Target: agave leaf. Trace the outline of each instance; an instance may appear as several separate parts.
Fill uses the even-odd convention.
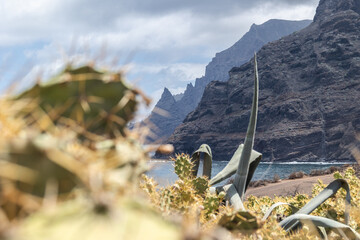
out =
[[[243,198],[246,188],[246,184],[248,177],[251,154],[253,146],[255,134],[256,125],[258,108],[258,98],[259,86],[257,65],[256,54],[254,56],[254,70],[255,74],[254,83],[254,91],[252,107],[249,123],[242,153],[240,159],[237,171],[236,171],[234,183],[233,183],[238,192],[241,199]]]
[[[191,161],[193,162],[194,166],[192,171],[194,176],[194,178],[197,174],[199,166],[200,160],[200,154],[202,153],[204,154],[203,171],[203,176],[207,176],[210,180],[211,176],[212,162],[212,155],[211,148],[206,144],[202,144],[199,148],[199,149],[195,151],[192,155]]]
[[[225,197],[233,207],[235,211],[246,211],[241,198],[237,190],[233,184],[232,184],[225,190],[226,194]]]
[[[264,216],[262,220],[265,221],[271,214],[275,208],[276,208],[282,205],[286,205],[290,206],[293,212],[294,213],[298,211],[299,209],[296,207],[288,203],[280,202],[276,202],[278,203],[273,204],[267,211]]]
[[[320,227],[330,228],[342,236],[345,236],[350,239],[360,239],[360,234],[350,227],[349,226],[334,220],[322,217],[303,214],[297,213],[286,218],[281,222],[280,223],[281,226],[291,225],[292,222],[307,221],[311,221],[315,226]],[[285,229],[286,231],[290,231],[292,229]]]
[[[238,148],[235,152],[231,159],[224,169],[220,172],[214,177],[210,180],[210,185],[214,185],[230,177],[236,172],[239,165],[240,157],[242,153],[244,145],[240,144]],[[251,151],[250,161],[250,165],[245,190],[246,190],[257,167],[262,157],[262,154],[254,150]]]
[[[211,194],[219,194],[222,192],[226,193],[225,194],[225,198],[231,205],[234,209],[236,211],[245,211],[245,208],[241,199],[234,185],[232,184],[227,184],[227,185],[216,187],[210,187],[209,189]]]
[[[326,231],[324,227],[318,226],[318,231],[321,235],[321,236],[324,240],[328,240],[328,237]]]
[[[322,191],[314,198],[298,211],[297,214],[309,214],[329,198],[336,194],[336,193],[340,188],[344,188],[347,191],[346,196],[345,217],[345,223],[348,224],[349,222],[349,212],[351,199],[350,190],[348,183],[343,179],[337,179],[332,182]],[[299,222],[300,221],[287,221],[279,224],[287,231],[294,229],[298,226]]]

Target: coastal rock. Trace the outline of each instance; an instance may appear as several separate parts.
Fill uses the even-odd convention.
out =
[[[150,115],[144,122],[151,128],[154,134],[148,138],[148,142],[155,142],[153,141],[163,142],[171,135],[176,127],[180,125],[185,118],[187,114],[194,110],[197,106],[203,94],[205,88],[207,84],[214,80],[227,81],[229,77],[229,72],[232,67],[240,66],[248,61],[256,51],[257,51],[265,44],[280,38],[308,26],[311,22],[310,20],[296,21],[279,20],[273,19],[259,25],[253,24],[250,29],[241,39],[228,49],[218,53],[206,67],[205,76],[196,79],[194,87],[190,82],[185,91],[181,96],[177,96],[175,103],[168,93],[168,89],[165,89],[163,95]],[[164,115],[158,114],[159,109],[168,113]],[[167,104],[163,103],[168,100],[171,101]]]
[[[260,85],[258,124],[254,149],[263,153],[263,161],[311,161],[354,160],[351,154],[351,148],[358,143],[355,134],[360,132],[360,13],[360,0],[321,0],[317,9],[314,22],[304,29],[262,47],[257,55],[259,71]],[[230,79],[226,82],[212,81],[206,88],[203,96],[197,108],[187,116],[182,125],[176,128],[168,142],[174,144],[176,152],[190,153],[203,143],[207,143],[212,148],[214,160],[228,160],[245,137],[248,122],[253,91],[253,65],[251,61],[239,67],[233,68],[230,72]]]

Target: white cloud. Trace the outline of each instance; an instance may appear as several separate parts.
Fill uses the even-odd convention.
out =
[[[293,6],[289,8],[283,8],[285,7],[275,6],[269,2],[265,4],[256,9],[257,10],[253,9],[252,14],[256,20],[253,23],[260,24],[267,20],[271,18],[276,19],[296,20],[313,19],[315,12],[316,9],[314,5],[303,5]]]
[[[164,76],[164,78],[170,77],[171,78],[176,78],[177,81],[182,81],[189,82],[195,80],[195,78],[200,77],[204,75],[205,69],[206,64],[179,63],[175,63],[171,64],[133,64],[131,71],[135,74],[160,74]]]
[[[138,86],[148,93],[155,104],[159,99],[164,87],[166,87],[174,94],[178,94],[186,88],[187,83],[192,82],[198,77],[200,77],[204,74],[205,64],[176,63],[176,64],[163,65],[161,64],[133,64],[127,75],[128,79],[135,85]]]
[[[176,88],[169,88],[169,90],[172,94],[173,95],[181,94],[184,93],[185,89],[186,91],[186,87],[180,87]]]
[[[100,5],[99,1],[69,0],[34,0],[30,1],[22,0],[3,0],[0,4],[0,14],[2,18],[0,25],[1,35],[0,44],[4,46],[14,44],[43,40],[64,42],[74,36],[79,38],[80,44],[82,39],[102,43],[106,41],[109,46],[116,46],[120,48],[152,50],[160,50],[167,47],[182,48],[201,44],[206,46],[221,45],[225,41],[228,45],[234,41],[233,37],[241,36],[253,22],[260,23],[271,18],[285,18],[289,19],[312,18],[317,0],[294,4],[293,0],[291,8],[282,1],[278,3],[271,1],[259,0],[248,3],[244,1],[227,0],[220,5],[216,2],[160,1],[161,2],[150,1],[146,3],[142,2],[138,4],[112,0],[102,1]],[[232,6],[225,11],[227,6]]]
[[[204,73],[206,65],[216,53],[229,47],[234,43],[248,30],[252,23],[260,24],[271,18],[277,18],[293,20],[313,18],[318,0],[306,0],[302,1],[284,0],[275,1],[271,0],[255,0],[251,1],[235,0],[224,0],[220,3],[216,0],[183,1],[157,0],[140,1],[108,0],[99,1],[95,0],[1,0],[0,5],[0,53],[5,53],[8,49],[20,46],[30,46],[22,52],[28,60],[34,64],[33,70],[27,75],[26,79],[33,77],[40,71],[46,71],[46,75],[50,75],[63,66],[67,61],[84,62],[91,60],[98,60],[103,50],[107,58],[99,65],[120,65],[127,63],[127,59],[135,51],[135,56],[129,59],[133,66],[128,75],[131,80],[139,84],[142,89],[156,101],[161,95],[162,91],[165,86],[175,93],[186,87],[186,83],[193,82],[197,77],[201,77]],[[117,58],[121,60],[115,61],[111,60]]]

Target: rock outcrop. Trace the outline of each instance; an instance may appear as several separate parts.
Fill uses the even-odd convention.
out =
[[[147,139],[151,142],[156,140],[163,141],[167,139],[177,126],[181,124],[187,114],[195,109],[201,98],[204,90],[207,84],[214,80],[225,81],[229,79],[229,72],[232,67],[240,66],[248,61],[256,51],[258,51],[263,45],[299,30],[309,25],[311,20],[295,21],[279,20],[273,19],[259,25],[253,24],[248,32],[237,42],[229,48],[217,54],[206,67],[205,76],[196,79],[194,87],[190,82],[181,98],[177,98],[175,104],[169,95],[166,88],[155,109],[144,122],[149,124],[155,135]],[[167,114],[159,114],[158,108],[162,110],[167,112]],[[165,105],[163,104],[168,98],[171,103]]]
[[[312,24],[300,31],[264,46],[258,53],[258,62],[260,82],[259,109],[257,132],[254,149],[263,153],[263,161],[315,161],[354,160],[350,151],[354,144],[360,144],[354,135],[360,131],[360,0],[321,0]],[[253,65],[250,61],[240,67],[233,68],[230,72],[230,79],[226,82],[215,81],[208,85],[196,110],[189,114],[181,125],[175,131],[168,141],[175,146],[176,152],[191,152],[203,143],[210,144],[215,160],[228,160],[245,136],[250,110],[253,88]]]

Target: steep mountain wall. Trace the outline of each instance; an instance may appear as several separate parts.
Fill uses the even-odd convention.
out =
[[[264,46],[258,53],[258,62],[260,82],[259,109],[257,133],[254,149],[263,153],[264,161],[292,161],[353,160],[350,151],[354,144],[359,144],[354,135],[360,131],[360,0],[321,0],[312,24],[300,31]],[[190,113],[169,139],[170,143],[174,144],[176,151],[190,153],[203,143],[209,144],[213,150],[214,160],[228,160],[245,136],[250,110],[253,88],[253,65],[251,61],[239,67],[232,68],[228,82],[215,81],[208,85],[196,110]]]
[[[206,67],[205,76],[196,79],[195,86],[188,84],[183,96],[174,103],[171,97],[170,98],[166,88],[163,94],[156,107],[165,111],[169,114],[164,115],[158,114],[157,110],[153,111],[150,115],[144,122],[148,124],[155,134],[155,136],[149,138],[149,143],[156,140],[161,141],[166,140],[178,125],[180,125],[188,113],[194,110],[197,106],[203,94],[203,92],[207,84],[214,80],[225,81],[229,79],[229,72],[232,67],[240,66],[248,61],[256,51],[258,51],[263,45],[299,30],[309,25],[311,20],[297,21],[278,20],[274,19],[266,22],[260,25],[253,24],[248,32],[237,42],[229,48],[217,54]],[[170,104],[162,104],[168,100],[172,103]]]

